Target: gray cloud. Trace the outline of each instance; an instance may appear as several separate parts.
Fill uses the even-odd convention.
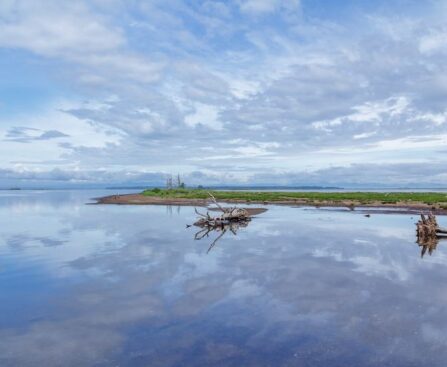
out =
[[[285,184],[289,184],[293,183],[302,185],[307,183],[318,184],[331,184],[351,187],[360,186],[385,186],[392,187],[400,186],[421,187],[444,186],[447,179],[447,161],[437,161],[429,164],[425,163],[374,164],[353,164],[349,166],[338,166],[323,169],[311,172],[304,172],[277,174],[257,174],[251,179],[255,182],[273,183],[278,182]]]
[[[216,165],[206,172],[199,170],[181,174],[186,184],[191,186],[202,185],[245,185],[255,183],[261,185],[280,185],[293,186],[314,185],[325,186],[329,185],[356,188],[377,186],[378,187],[441,187],[445,184],[447,177],[447,161],[436,161],[429,164],[425,163],[369,164],[353,164],[349,166],[337,166],[311,171],[289,171],[278,173],[260,173],[248,166],[242,166],[232,172],[228,165]],[[66,185],[86,185],[90,184],[106,186],[121,185],[164,186],[167,178],[176,171],[163,171],[159,172],[122,170],[82,170],[56,169],[43,171],[39,170],[24,170],[0,169],[0,185],[6,187],[13,185],[48,185],[52,186],[56,184]],[[244,174],[244,179],[240,179],[239,172]]]
[[[38,135],[37,140],[47,140],[51,139],[64,137],[68,137],[70,135],[68,135],[56,130],[50,130],[43,132],[39,137]]]
[[[8,131],[5,135],[6,139],[3,140],[8,141],[12,141],[22,143],[29,143],[34,141],[45,140],[49,140],[53,139],[69,137],[68,135],[56,130],[51,130],[43,131],[39,129],[32,128],[26,127],[14,127]]]

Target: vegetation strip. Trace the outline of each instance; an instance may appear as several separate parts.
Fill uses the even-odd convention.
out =
[[[231,201],[278,202],[301,200],[312,202],[335,202],[344,203],[349,201],[358,204],[395,204],[399,203],[435,205],[447,210],[447,193],[423,192],[425,193],[413,192],[394,192],[390,193],[374,192],[275,192],[253,191],[211,191],[203,189],[150,189],[144,191],[142,195],[150,197],[156,197],[170,199],[205,199],[209,198],[208,191],[217,199],[224,201]]]
[[[269,204],[299,206],[332,207],[347,207],[352,209],[357,207],[372,208],[384,208],[388,210],[397,209],[405,209],[408,213],[413,212],[418,213],[422,211],[435,213],[440,215],[447,214],[447,193],[425,192],[394,192],[390,193],[380,192],[296,192],[248,191],[219,191],[215,190],[178,188],[168,189],[156,189],[147,189],[141,193],[108,196],[97,199],[97,204],[140,205],[173,205],[196,206],[208,206],[210,202],[208,193],[212,194],[218,201],[231,204]]]

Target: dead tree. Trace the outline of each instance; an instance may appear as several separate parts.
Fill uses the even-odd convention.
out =
[[[205,215],[196,209],[195,211],[199,218],[194,224],[194,226],[202,228],[194,235],[194,240],[200,240],[209,237],[210,233],[215,232],[219,233],[210,245],[207,251],[207,253],[214,247],[219,239],[220,239],[229,231],[235,235],[237,234],[237,230],[247,226],[251,220],[252,215],[261,214],[267,210],[263,208],[256,208],[248,209],[233,207],[224,208],[220,205],[212,194],[208,193],[213,203],[215,204],[216,208],[209,209],[221,212],[220,216],[211,216],[208,210]]]
[[[217,227],[226,225],[231,223],[242,222],[249,222],[251,219],[249,212],[246,209],[234,207],[225,208],[220,205],[212,194],[208,193],[213,202],[222,213],[220,216],[214,217],[210,216],[209,212],[203,214],[199,212],[195,209],[196,214],[200,217],[194,224],[195,226],[204,227]]]
[[[417,237],[421,239],[437,238],[447,234],[447,229],[441,228],[438,224],[435,216],[431,213],[427,215],[427,217],[423,214],[421,214],[421,219],[417,223]]]
[[[416,223],[417,229],[417,242],[420,247],[421,245],[421,257],[423,257],[427,251],[431,255],[434,250],[435,250],[440,239],[446,239],[447,233],[447,229],[441,228],[438,224],[435,216],[431,213],[426,216],[423,214],[421,214],[421,219]]]

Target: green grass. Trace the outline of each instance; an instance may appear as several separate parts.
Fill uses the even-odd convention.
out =
[[[210,192],[219,200],[266,201],[273,202],[277,201],[296,200],[305,200],[311,202],[321,202],[325,201],[338,202],[354,201],[361,204],[366,204],[375,202],[379,202],[385,204],[390,204],[399,202],[418,203],[424,203],[430,205],[439,204],[443,206],[447,206],[447,193],[419,192],[395,192],[389,193],[367,192],[284,192],[250,191],[215,191],[203,189],[151,189],[143,191],[143,195],[165,198],[203,199],[209,198],[208,192]]]

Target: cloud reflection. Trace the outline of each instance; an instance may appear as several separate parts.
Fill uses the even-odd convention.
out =
[[[170,213],[164,207],[82,206],[73,211],[69,201],[64,206],[19,213],[24,226],[6,226],[9,206],[0,206],[1,238],[16,238],[15,247],[2,240],[1,255],[5,262],[13,257],[17,268],[22,262],[40,269],[48,277],[32,289],[20,289],[20,285],[30,273],[17,274],[8,268],[0,274],[2,289],[1,315],[0,344],[0,364],[6,366],[107,366],[111,365],[192,366],[216,365],[229,366],[305,365],[320,366],[353,365],[372,366],[385,365],[402,366],[423,365],[442,366],[446,358],[447,331],[447,272],[444,247],[439,246],[436,255],[420,260],[413,237],[385,237],[380,229],[414,232],[412,219],[407,216],[376,214],[369,218],[347,212],[327,212],[273,206],[235,236],[223,236],[210,253],[206,254],[201,241],[194,241],[184,226],[196,217],[192,208]],[[29,238],[19,236],[24,230],[33,238],[61,239],[63,246],[23,246]],[[12,278],[17,287],[6,287]],[[15,312],[8,311],[8,304],[16,308]]]

